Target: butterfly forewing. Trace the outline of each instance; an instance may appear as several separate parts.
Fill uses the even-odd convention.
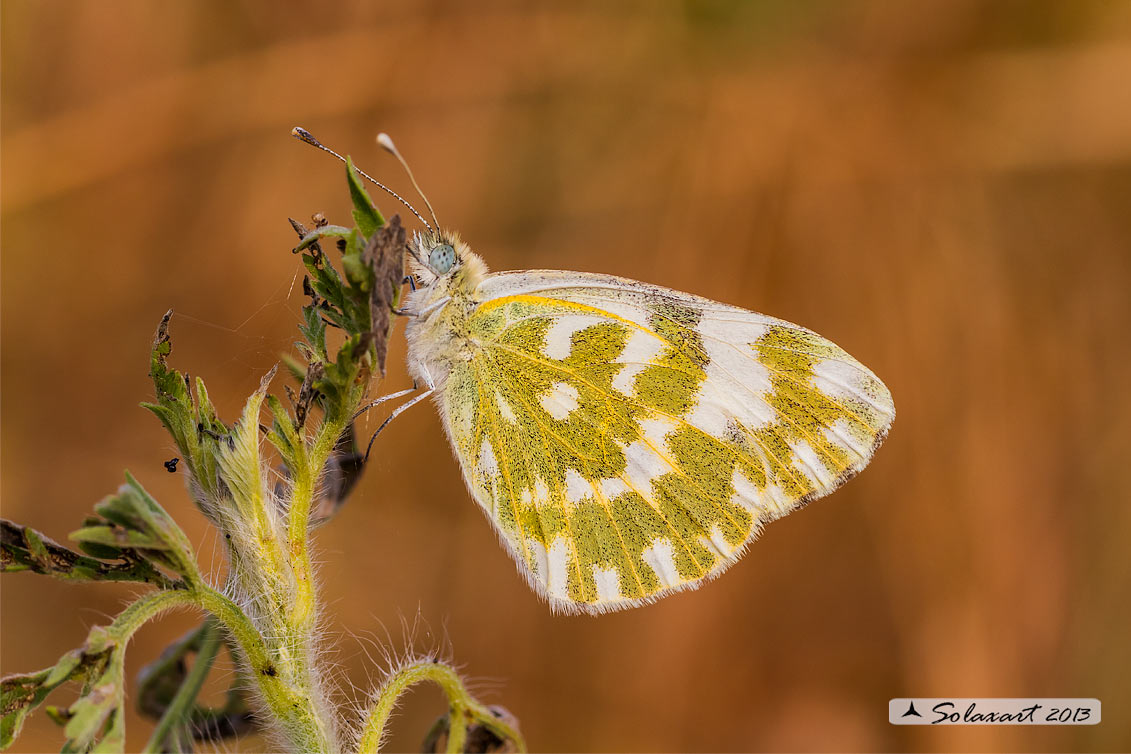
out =
[[[736,560],[765,523],[831,491],[865,466],[895,415],[889,392],[870,371],[829,341],[805,329],[772,318],[667,289],[608,276],[536,271],[490,275],[478,288],[479,305],[468,319],[472,358],[453,364],[441,397],[446,424],[473,495],[491,519],[528,580],[557,610],[597,612],[634,606],[716,575]]]

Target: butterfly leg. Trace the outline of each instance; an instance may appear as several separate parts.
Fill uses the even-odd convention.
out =
[[[367,446],[363,462],[367,461],[374,442],[378,436],[392,420],[412,406],[434,393],[436,386],[426,367],[421,366],[423,379],[427,389],[395,409],[378,428],[372,436]],[[371,405],[355,414],[355,418],[370,407],[385,400],[403,395],[414,391],[419,388],[415,379],[413,389],[403,391],[380,398]]]
[[[407,282],[410,286],[411,291],[415,292],[417,289],[414,275],[405,275],[401,282],[402,287]],[[401,308],[391,306],[390,308],[393,313],[402,316],[416,316],[415,313]]]
[[[445,305],[452,299],[448,296],[434,302],[420,311],[411,311],[402,309],[392,308],[393,312],[402,316],[425,317],[437,309]]]
[[[374,442],[378,436],[392,420],[412,406],[431,395],[435,389],[433,386],[415,396],[394,410],[378,428],[371,437],[365,455],[366,462]]]
[[[367,411],[389,400],[398,398],[416,391],[418,387],[414,379],[413,387],[393,393],[381,396],[360,409],[352,416],[351,421],[355,421]]]

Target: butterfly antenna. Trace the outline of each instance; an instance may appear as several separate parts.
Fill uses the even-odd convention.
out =
[[[432,227],[410,203],[394,191],[355,166],[357,173],[380,188],[402,203],[433,233]],[[292,135],[304,142],[332,155],[344,163],[348,162],[341,155],[324,145],[303,128],[296,127],[292,129]],[[433,212],[433,220],[436,214]]]
[[[378,145],[393,155],[400,163],[408,175],[416,191],[424,201],[436,226],[438,234],[440,224],[433,208],[427,197],[421,189],[414,176],[407,162],[400,153],[387,133],[382,132],[376,137]]]

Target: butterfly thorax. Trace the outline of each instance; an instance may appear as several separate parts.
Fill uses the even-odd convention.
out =
[[[408,347],[408,365],[411,374],[425,384],[431,380],[438,387],[442,387],[454,362],[470,360],[474,346],[470,336],[469,319],[478,302],[474,293],[488,272],[483,261],[453,234],[447,233],[456,256],[455,264],[445,274],[437,275],[435,271],[417,263],[412,266],[421,283],[408,297],[405,309],[418,314],[409,318],[406,328]],[[418,236],[413,243],[421,259],[429,259],[430,246],[437,244],[437,239]]]

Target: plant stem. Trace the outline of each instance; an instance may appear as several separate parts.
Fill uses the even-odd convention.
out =
[[[421,682],[430,681],[440,686],[449,700],[449,718],[448,751],[462,751],[469,721],[476,721],[490,729],[501,738],[514,741],[520,751],[526,752],[525,743],[519,732],[497,717],[469,694],[456,671],[446,663],[424,659],[412,662],[393,673],[385,682],[368,714],[359,745],[359,754],[376,754],[380,749],[388,721],[400,698],[409,688]]]
[[[200,639],[200,643],[192,667],[160,720],[143,750],[145,754],[164,752],[166,739],[179,727],[183,726],[187,723],[199,692],[214,662],[223,641],[221,626],[213,616],[205,620]]]
[[[195,600],[192,592],[182,589],[171,589],[150,593],[131,604],[120,614],[106,630],[124,646],[141,626],[164,611],[180,605],[192,604]]]
[[[304,468],[295,469],[288,521],[288,552],[293,561],[296,592],[292,614],[289,618],[289,623],[297,632],[306,633],[313,622],[316,609],[316,600],[309,546],[310,517],[315,491],[315,486],[338,439],[346,429],[348,419],[360,402],[361,390],[354,390],[341,409],[326,415],[315,434],[314,440],[303,455]]]
[[[271,648],[240,607],[215,589],[206,586],[195,590],[198,604],[216,616],[231,633],[243,655],[249,676],[254,679],[264,702],[281,728],[295,751],[308,752],[335,752],[337,747],[334,737],[334,726],[323,706],[325,699],[320,689],[316,688],[307,651],[307,636],[271,637]]]

